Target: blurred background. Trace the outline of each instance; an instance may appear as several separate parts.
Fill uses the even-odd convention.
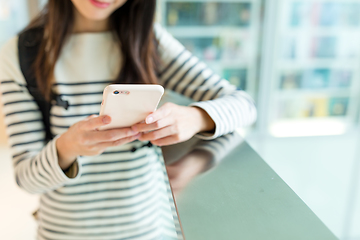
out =
[[[360,143],[359,139],[360,43],[360,0],[162,0],[158,0],[158,13],[157,20],[195,55],[204,61],[216,72],[238,87],[247,91],[256,100],[258,108],[258,121],[254,127],[240,130],[249,143],[334,233],[341,239],[360,240]],[[12,174],[10,155],[6,145],[5,129],[1,115],[0,122],[0,188],[2,198],[0,202],[0,209],[3,214],[0,220],[0,234],[9,234],[6,239],[28,239],[29,234],[35,234],[35,222],[31,219],[30,212],[36,208],[37,197],[28,195],[16,187]],[[21,30],[46,2],[46,0],[0,0],[0,47],[11,37]],[[3,227],[19,225],[25,226],[25,234]]]

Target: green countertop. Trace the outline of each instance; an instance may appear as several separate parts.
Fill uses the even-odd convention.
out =
[[[199,176],[186,187],[177,198],[177,206],[185,237],[188,240],[226,240],[230,239],[261,240],[273,239],[278,240],[328,240],[337,239],[331,232],[309,208],[293,191],[264,161],[246,142],[242,142],[226,156],[219,166]]]

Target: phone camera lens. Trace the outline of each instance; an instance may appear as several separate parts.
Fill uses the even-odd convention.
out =
[[[114,93],[115,94],[119,94],[119,91],[115,90]]]

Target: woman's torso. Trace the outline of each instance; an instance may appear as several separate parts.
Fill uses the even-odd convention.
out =
[[[39,219],[39,238],[84,239],[152,239],[158,239],[159,235],[174,232],[173,217],[171,213],[172,199],[169,194],[169,187],[160,150],[154,146],[147,146],[145,142],[135,141],[135,142],[107,149],[102,155],[91,157],[80,157],[81,175],[78,181],[42,195],[40,204]],[[50,114],[51,130],[54,135],[59,135],[66,131],[70,126],[92,114],[99,114],[103,89],[115,79],[119,72],[121,64],[121,53],[110,32],[104,33],[89,33],[72,35],[64,47],[55,67],[55,82],[52,90],[61,96],[63,101],[68,101],[69,105],[68,109],[58,106],[52,106]]]

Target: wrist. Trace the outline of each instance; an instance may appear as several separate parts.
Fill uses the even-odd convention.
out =
[[[198,107],[190,107],[192,108],[196,111],[193,112],[195,112],[194,117],[195,115],[195,119],[199,120],[198,127],[199,125],[199,129],[198,132],[207,132],[214,131],[215,127],[215,124],[211,117],[210,117],[206,111]]]
[[[58,158],[58,163],[61,169],[64,170],[68,169],[74,162],[76,160],[77,156],[76,154],[72,153],[72,151],[69,146],[69,141],[67,140],[66,139],[65,133],[64,132],[56,141],[56,146]]]

